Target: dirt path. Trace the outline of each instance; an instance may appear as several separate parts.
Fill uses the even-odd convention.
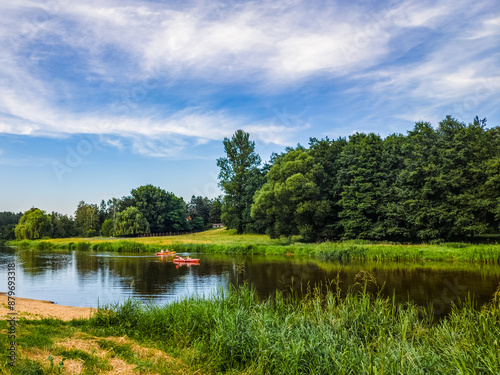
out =
[[[78,318],[89,318],[91,314],[96,310],[92,308],[64,306],[55,304],[49,301],[37,300],[15,297],[15,309],[18,318],[24,317],[30,319],[57,318],[66,321]],[[9,317],[8,313],[12,312],[9,307],[8,297],[3,292],[0,296],[0,319],[6,319]]]

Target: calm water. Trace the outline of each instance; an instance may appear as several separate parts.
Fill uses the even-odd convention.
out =
[[[372,292],[380,290],[383,296],[392,296],[394,291],[397,301],[412,300],[421,305],[432,304],[437,315],[444,314],[449,311],[450,304],[464,298],[470,293],[480,304],[489,301],[500,282],[500,265],[459,264],[427,262],[421,263],[381,262],[368,262],[343,264],[316,260],[305,257],[267,256],[206,255],[192,256],[201,258],[200,265],[182,266],[177,267],[170,260],[150,255],[64,251],[15,250],[10,248],[0,248],[0,292],[7,292],[7,263],[16,263],[16,295],[20,297],[49,300],[62,305],[94,307],[108,303],[122,301],[130,297],[159,304],[168,303],[180,297],[195,294],[211,295],[219,288],[227,289],[244,283],[255,288],[260,296],[266,297],[280,291],[287,293],[294,289],[299,294],[308,286],[325,285],[338,278],[343,291],[356,283],[356,275],[361,271],[369,272],[377,282],[369,285]]]

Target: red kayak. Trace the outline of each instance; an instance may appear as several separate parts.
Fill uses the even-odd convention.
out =
[[[194,263],[199,262],[199,259],[174,259],[173,262],[176,263]]]

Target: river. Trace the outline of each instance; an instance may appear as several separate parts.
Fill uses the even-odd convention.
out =
[[[299,296],[309,287],[315,286],[335,288],[335,282],[340,285],[343,294],[349,288],[359,288],[360,276],[371,277],[367,290],[383,297],[395,296],[398,303],[411,300],[420,305],[432,305],[437,316],[449,313],[451,305],[471,295],[480,304],[490,301],[500,281],[500,265],[487,265],[474,263],[422,262],[352,262],[347,264],[323,261],[308,257],[286,256],[260,256],[190,254],[200,259],[199,265],[175,265],[170,258],[158,257],[153,254],[135,254],[71,251],[49,251],[5,248],[0,248],[0,291],[7,292],[7,264],[15,264],[16,279],[15,292],[18,297],[49,300],[61,305],[95,307],[122,301],[130,297],[157,304],[170,303],[179,298],[195,294],[209,296],[221,289],[226,290],[233,286],[248,285],[254,288],[262,299],[274,295],[278,291]]]

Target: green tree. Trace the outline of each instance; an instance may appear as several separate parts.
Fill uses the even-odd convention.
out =
[[[209,222],[210,212],[212,204],[212,201],[206,197],[198,196],[193,195],[188,205],[188,214],[191,218],[193,220],[199,217],[201,217],[203,221],[203,226]],[[201,229],[200,227],[196,229]],[[193,223],[190,224],[193,225]]]
[[[318,140],[315,138],[311,138],[309,152],[313,159],[312,174],[312,179],[319,188],[319,200],[323,201],[326,206],[323,214],[322,221],[318,228],[317,239],[337,239],[343,236],[343,229],[340,224],[339,213],[341,208],[338,203],[341,198],[342,186],[339,182],[339,173],[342,161],[340,156],[347,142],[345,138],[339,138],[335,140],[326,139]]]
[[[31,208],[30,210],[26,211],[20,219],[19,222],[15,228],[15,235],[17,239],[28,239],[30,240],[39,239],[45,236],[50,236],[52,232],[52,226],[50,216],[45,214],[45,212],[37,208]]]
[[[50,215],[53,229],[52,236],[54,238],[60,238],[71,237],[76,235],[75,225],[73,219],[65,215],[53,211]]]
[[[289,149],[283,154],[276,158],[266,177],[267,181],[260,190],[255,193],[252,209],[252,216],[267,228],[267,233],[273,238],[281,236],[289,236],[300,233],[307,241],[316,239],[324,222],[324,218],[328,205],[320,199],[319,189],[313,180],[312,172],[314,160],[303,147],[299,146],[295,149]]]
[[[117,214],[116,217],[113,233],[116,236],[122,236],[138,234],[146,233],[150,233],[150,228],[149,224],[137,207],[130,207]]]
[[[205,224],[203,219],[201,216],[197,216],[199,217],[196,217],[190,221],[190,226],[192,230],[201,230],[205,228]]]
[[[138,188],[131,191],[136,207],[140,210],[144,217],[149,223],[151,232],[156,233],[171,231],[180,231],[188,229],[187,218],[187,212],[186,205],[183,199],[177,197],[173,194],[169,193],[162,189],[149,184]]]
[[[97,204],[88,204],[83,201],[80,201],[77,208],[75,212],[75,226],[77,231],[80,236],[88,237],[92,237],[98,234],[100,230],[99,210]]]
[[[381,137],[372,133],[368,135],[357,133],[349,136],[349,141],[343,149],[341,155],[341,169],[339,173],[339,182],[342,187],[341,198],[339,202],[341,209],[339,215],[345,238],[381,238],[380,232],[376,229],[380,225],[378,208],[384,184],[385,175],[381,168],[382,142]]]
[[[213,224],[216,223],[221,223],[222,206],[222,202],[223,198],[222,197],[218,197],[213,199],[209,215],[209,223]]]
[[[485,219],[491,231],[500,232],[500,147],[500,127],[496,127],[487,130],[485,139],[482,143],[486,145],[487,150],[485,154],[489,155],[483,159],[482,166],[486,175],[486,179],[483,185],[478,187],[478,195],[482,200],[487,202],[487,208],[485,212]]]
[[[221,218],[228,228],[235,228],[239,234],[243,233],[248,224],[252,222],[250,211],[254,193],[260,188],[259,183],[260,171],[258,168],[261,162],[259,155],[255,153],[255,142],[249,140],[249,134],[241,130],[237,130],[231,139],[225,138],[223,142],[226,157],[217,159],[217,164],[220,168],[219,179],[219,183],[225,194]]]
[[[114,235],[113,230],[114,226],[114,222],[113,219],[106,219],[102,225],[101,230],[101,235],[107,237]]]
[[[378,217],[377,225],[374,229],[375,238],[381,239],[402,240],[408,239],[408,233],[406,227],[405,209],[402,202],[398,200],[399,191],[397,185],[398,178],[401,172],[404,168],[405,163],[403,151],[403,147],[405,142],[405,136],[401,134],[392,134],[383,140],[380,170],[381,169],[384,173],[385,180],[381,181],[378,197],[377,213]]]
[[[15,230],[14,232],[15,227],[18,223],[23,214],[21,213],[16,213],[5,211],[0,213],[0,240],[11,240],[15,239]]]

